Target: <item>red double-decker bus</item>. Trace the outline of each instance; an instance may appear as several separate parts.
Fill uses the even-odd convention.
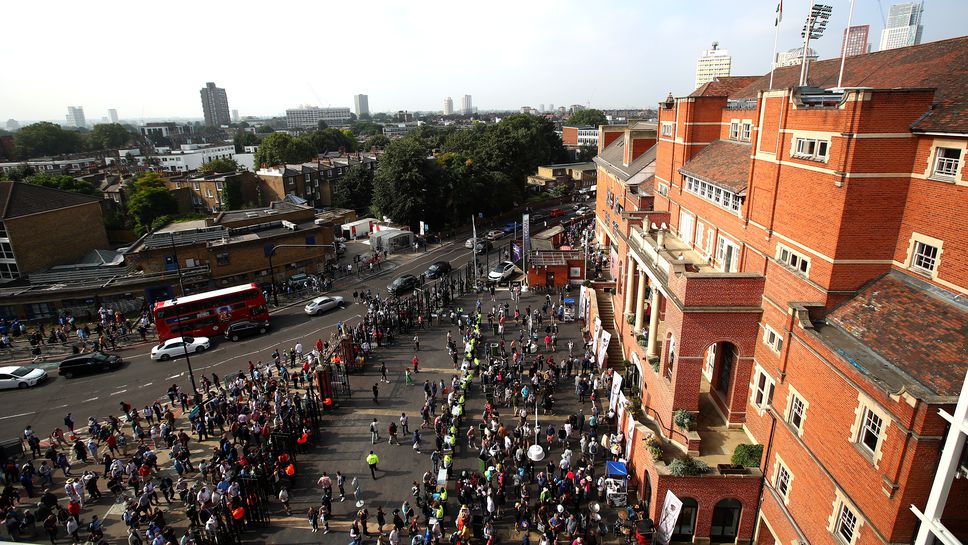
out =
[[[269,317],[267,303],[263,293],[254,283],[195,294],[177,299],[157,302],[153,310],[157,332],[161,341],[184,335],[212,337],[223,332],[228,325],[236,321],[245,320],[268,323]]]

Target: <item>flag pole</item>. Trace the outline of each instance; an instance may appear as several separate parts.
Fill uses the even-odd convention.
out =
[[[773,54],[771,58],[771,69],[770,74],[769,89],[772,90],[774,73],[776,65],[776,60],[778,40],[779,30],[779,24],[782,18],[782,0],[778,0],[775,21],[775,33],[773,50]]]
[[[852,22],[852,18],[854,9],[854,0],[851,0],[848,21],[844,35],[842,45],[842,52],[837,88],[842,90],[842,82],[846,56],[846,50],[848,42],[849,34]]]

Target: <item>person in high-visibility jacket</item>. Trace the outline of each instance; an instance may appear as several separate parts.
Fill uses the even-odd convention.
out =
[[[367,455],[366,460],[367,463],[371,472],[372,478],[376,480],[375,472],[377,469],[377,464],[379,463],[379,459],[377,455],[371,450],[369,454]]]

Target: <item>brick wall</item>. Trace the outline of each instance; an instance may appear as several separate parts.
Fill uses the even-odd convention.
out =
[[[4,223],[21,274],[30,274],[53,266],[74,263],[93,249],[109,249],[109,244],[103,221],[101,205],[98,201],[71,207],[18,217],[5,219]]]

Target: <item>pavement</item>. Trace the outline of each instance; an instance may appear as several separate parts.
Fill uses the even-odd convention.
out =
[[[409,496],[410,484],[430,468],[429,454],[414,453],[407,440],[403,445],[371,444],[367,425],[376,416],[383,435],[390,418],[398,419],[401,411],[409,414],[412,427],[419,426],[419,410],[423,397],[421,385],[424,379],[448,381],[454,370],[445,349],[446,325],[429,327],[421,336],[421,371],[415,376],[416,384],[408,388],[403,382],[403,370],[414,354],[408,343],[378,350],[363,375],[350,375],[352,397],[324,419],[321,445],[298,459],[301,475],[292,494],[292,516],[285,516],[280,504],[270,526],[259,532],[246,532],[245,542],[346,542],[349,521],[356,510],[351,499],[334,503],[332,533],[311,535],[305,513],[309,506],[318,504],[320,491],[313,486],[321,471],[342,471],[348,478],[359,477],[363,498],[372,512],[380,505],[388,515]],[[126,347],[118,352],[127,363],[118,371],[69,380],[56,376],[56,369],[47,383],[35,388],[0,392],[0,439],[18,437],[28,423],[43,438],[56,427],[63,427],[63,417],[70,411],[80,426],[91,414],[101,418],[118,413],[121,400],[139,407],[163,398],[167,387],[175,382],[187,390],[190,386],[185,360],[154,362],[148,357],[150,342]],[[320,317],[307,317],[301,309],[305,299],[293,299],[272,312],[273,327],[269,334],[233,343],[216,338],[214,348],[190,359],[196,377],[217,372],[220,376],[246,368],[249,360],[268,360],[273,350],[290,348],[298,341],[309,347],[319,338],[329,337],[338,321],[354,322],[360,318],[360,309],[352,304],[352,291],[369,288],[380,293],[393,277],[402,274],[421,274],[433,261],[448,260],[457,268],[470,260],[470,251],[463,247],[463,238],[417,253],[391,256],[392,266],[367,278],[348,277],[337,281],[331,294],[345,296],[349,306]],[[107,519],[106,534],[117,539],[125,534],[118,509],[105,500],[84,509],[83,518],[88,521],[93,513]],[[568,413],[577,411],[577,399],[564,384],[556,414],[542,419],[560,424]],[[379,380],[379,362],[386,361],[390,374],[391,384],[380,384],[380,403],[372,403],[371,386]],[[372,447],[381,459],[379,478],[372,480],[363,458]],[[468,403],[468,412],[478,421],[484,398],[477,383]],[[454,468],[479,470],[476,454],[459,451]],[[566,346],[570,337],[580,346],[578,327],[573,324],[562,326],[560,346]],[[187,527],[180,508],[165,516],[174,527]],[[525,295],[520,306],[538,302],[540,295]],[[52,490],[59,491],[64,483],[58,471]],[[160,457],[163,469],[170,470],[165,452]],[[492,263],[498,261],[497,249],[488,256]],[[507,291],[498,291],[498,299],[508,299]],[[463,302],[465,307],[474,304],[472,299]],[[425,445],[432,438],[424,434]],[[84,469],[74,465],[75,473]],[[506,533],[505,537],[521,539]]]

